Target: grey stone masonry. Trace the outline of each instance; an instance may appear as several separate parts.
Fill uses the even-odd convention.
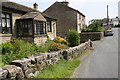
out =
[[[61,50],[56,52],[48,53],[37,53],[34,55],[30,57],[22,58],[24,59],[16,60],[12,61],[9,65],[4,66],[1,68],[0,69],[0,80],[21,80],[25,78],[31,78],[35,77],[35,73],[40,70],[44,69],[45,66],[53,65],[54,64],[62,58],[67,59],[65,60],[69,60],[80,55],[81,55],[81,54],[83,51],[91,48],[91,42],[90,40],[87,42],[83,43],[80,45],[75,47],[71,47],[68,49]]]

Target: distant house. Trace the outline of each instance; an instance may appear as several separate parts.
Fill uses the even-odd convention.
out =
[[[118,18],[120,18],[120,0],[118,3]]]
[[[81,33],[81,29],[85,26],[85,15],[80,12],[79,11],[72,8],[68,6],[69,4],[69,2],[65,1],[63,2],[56,2],[44,11],[43,13],[47,14],[57,19],[57,25],[56,30],[57,36],[65,37],[69,29],[76,29],[74,30],[78,31],[78,33]]]
[[[114,26],[119,24],[120,22],[120,18],[116,17],[117,18],[113,18],[110,20],[110,24],[112,24]]]
[[[21,38],[29,42],[39,44],[37,45],[41,44],[41,43],[46,41],[48,36],[52,39],[56,36],[56,19],[53,18],[49,16],[44,14],[37,10],[38,6],[35,2],[34,7],[35,8],[31,8],[14,2],[2,2],[2,11],[0,11],[1,17],[0,32],[0,36],[2,39],[2,43],[6,42],[12,39],[13,38]]]

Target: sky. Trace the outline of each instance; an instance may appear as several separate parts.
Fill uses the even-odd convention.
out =
[[[118,16],[118,4],[119,0],[66,0],[69,2],[69,6],[73,8],[78,10],[86,16],[86,24],[88,24],[89,20],[96,19],[102,19],[107,17],[107,4],[109,7],[109,16],[110,18],[114,18]],[[27,6],[28,6],[32,8],[33,8],[33,3],[37,2],[35,3],[37,3],[39,7],[38,10],[42,12],[45,10],[55,2],[57,1],[61,2],[65,0],[10,0]]]

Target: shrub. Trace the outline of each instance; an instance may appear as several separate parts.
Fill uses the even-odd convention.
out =
[[[55,37],[53,41],[57,43],[59,43],[63,44],[68,45],[68,42],[64,39],[60,37]]]
[[[2,46],[1,50],[2,48],[2,53],[3,55],[7,53],[13,53],[14,51],[14,46],[9,42],[7,43],[5,43],[0,46]]]
[[[44,52],[42,53],[46,52],[49,52],[49,45],[54,43],[56,43],[50,40],[46,41],[45,43],[38,47],[37,52]]]
[[[49,45],[49,50],[52,51],[56,51],[68,48],[66,45],[59,43],[54,43]]]
[[[68,42],[70,43],[69,46],[73,47],[79,45],[80,43],[80,36],[78,32],[74,30],[69,30],[68,35],[67,33]]]
[[[20,59],[26,57],[31,56],[36,53],[36,51],[37,47],[34,45],[30,43],[24,42],[26,41],[15,39],[17,40],[11,40],[10,42],[2,44],[3,48],[2,49],[2,53],[4,53],[4,55],[2,55],[2,61],[6,64],[7,64],[13,60]]]

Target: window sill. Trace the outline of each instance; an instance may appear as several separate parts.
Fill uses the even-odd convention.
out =
[[[0,37],[11,37],[13,35],[11,34],[0,34]]]
[[[34,37],[47,37],[47,34],[41,34],[39,35],[34,35]]]

